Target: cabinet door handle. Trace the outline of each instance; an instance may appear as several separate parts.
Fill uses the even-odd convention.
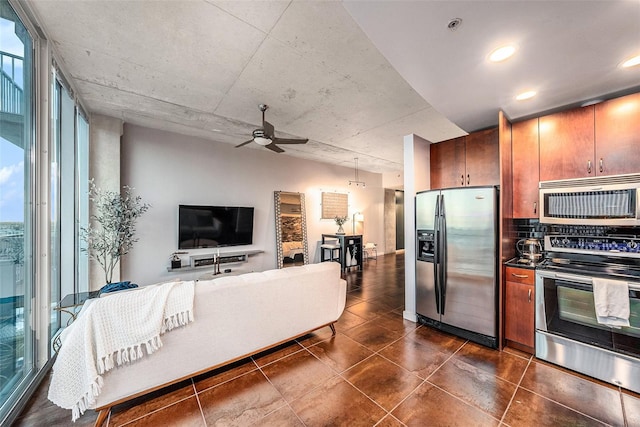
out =
[[[461,186],[464,186],[464,174],[462,174],[461,177]]]
[[[600,158],[599,165],[599,171],[602,173],[604,171],[603,162],[603,158]]]
[[[530,304],[531,300],[531,296],[532,292],[530,288],[528,291],[528,301]]]
[[[591,174],[592,170],[591,160],[588,160],[587,163],[587,168],[588,174]]]
[[[470,185],[470,176],[471,175],[467,174],[467,185]]]
[[[528,278],[528,275],[525,274],[525,275],[513,273],[512,274],[511,272],[512,276],[519,278],[523,278],[522,279]]]
[[[534,206],[533,204],[534,209],[532,210],[534,210],[534,214],[537,214],[537,202],[534,202]]]

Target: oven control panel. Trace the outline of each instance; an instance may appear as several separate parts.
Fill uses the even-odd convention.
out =
[[[545,238],[545,250],[550,251],[601,254],[609,254],[618,256],[635,257],[640,258],[640,238],[619,236],[597,236],[553,235],[547,235]]]

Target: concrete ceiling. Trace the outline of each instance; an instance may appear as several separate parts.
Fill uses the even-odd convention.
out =
[[[394,67],[417,92],[441,113],[468,132],[496,125],[498,111],[503,110],[510,119],[517,119],[615,94],[640,90],[640,66],[624,69],[618,66],[626,59],[640,54],[640,0],[496,1],[385,1],[347,1],[344,5],[373,43]],[[515,56],[502,63],[491,63],[487,57],[493,49],[508,44],[516,46]],[[517,101],[514,96],[527,90],[535,90],[538,94],[530,100]],[[453,32],[447,25],[454,18],[461,18],[461,24]]]
[[[216,1],[212,0],[134,1],[72,1],[28,0],[29,5],[53,45],[62,68],[89,112],[120,118],[126,122],[237,145],[249,139],[252,131],[261,125],[260,103],[270,104],[266,119],[275,126],[277,136],[310,138],[308,145],[282,146],[288,155],[352,167],[357,156],[361,170],[384,173],[402,171],[402,137],[413,132],[434,143],[496,124],[499,109],[516,118],[640,85],[640,69],[619,70],[615,66],[626,56],[640,53],[640,0],[619,1],[410,2],[394,1]],[[506,40],[518,44],[517,56],[504,64],[486,64],[487,51]],[[512,101],[516,91],[531,85],[538,89],[539,96],[525,104]],[[449,18],[462,17],[464,23],[454,33],[447,29]],[[251,143],[240,150],[264,149]]]

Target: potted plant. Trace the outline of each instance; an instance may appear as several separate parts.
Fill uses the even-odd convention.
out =
[[[100,189],[91,179],[89,191],[89,199],[93,204],[94,213],[90,216],[92,221],[87,227],[80,227],[80,238],[87,244],[82,249],[101,266],[105,273],[105,280],[108,287],[112,282],[113,272],[121,257],[129,252],[135,242],[139,240],[135,235],[135,226],[138,218],[148,210],[150,205],[143,203],[141,197],[132,195],[132,189],[124,185],[122,193]]]
[[[334,219],[335,222],[338,226],[339,227],[336,233],[337,234],[345,234],[344,230],[342,226],[347,220],[349,218],[346,216],[335,216]]]

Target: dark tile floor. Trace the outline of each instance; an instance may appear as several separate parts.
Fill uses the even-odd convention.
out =
[[[109,426],[131,425],[140,426],[249,426],[485,426],[589,426],[593,425],[640,426],[640,396],[539,361],[524,353],[509,348],[501,353],[402,319],[404,292],[404,259],[402,255],[389,254],[367,262],[362,272],[346,273],[348,284],[347,308],[337,325],[338,334],[332,337],[328,328],[210,374],[194,378],[143,398],[115,407],[108,422]],[[72,425],[69,412],[55,407],[45,399],[49,382],[45,381],[16,424],[21,426]],[[88,410],[74,425],[90,425],[95,421],[96,413]]]

